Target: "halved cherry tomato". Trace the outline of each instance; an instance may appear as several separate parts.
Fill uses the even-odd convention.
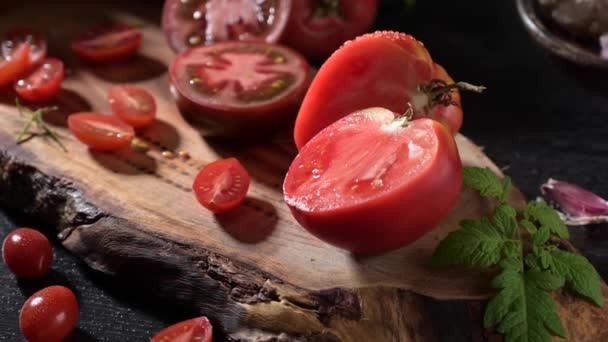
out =
[[[455,205],[461,188],[462,178],[462,166],[454,139],[447,128],[436,121],[424,118],[407,122],[402,119],[396,119],[396,114],[384,108],[371,108],[353,113],[328,126],[301,148],[300,152],[291,165],[284,183],[284,197],[296,220],[313,234],[331,244],[354,252],[365,253],[385,252],[411,243],[440,223]]]
[[[133,138],[135,133],[133,128],[115,117],[95,113],[86,112],[82,113],[77,113],[73,114],[68,117],[68,124],[69,128],[76,138],[94,150],[107,151],[120,149],[128,146]]]
[[[294,5],[289,22],[284,36],[286,43],[310,58],[318,60],[326,58],[346,41],[364,33],[370,28],[376,16],[378,7],[378,0],[296,0]]]
[[[193,185],[193,190],[198,201],[206,208],[215,213],[222,213],[232,210],[241,205],[247,194],[250,182],[250,177],[247,171],[236,158],[229,158],[210,163],[202,169],[195,179]]]
[[[19,318],[20,329],[24,337],[30,342],[60,342],[70,335],[77,323],[79,316],[79,310],[78,303],[74,294],[70,289],[62,286],[50,286],[35,293],[26,301],[21,310]]]
[[[152,338],[150,342],[212,342],[213,330],[209,320],[205,317],[200,317],[198,318],[192,319],[181,322],[164,329]]]
[[[53,253],[50,242],[43,234],[36,230],[31,228],[18,228],[6,236],[2,245],[3,259],[9,270],[19,278],[26,279],[33,279],[41,277],[49,272],[53,259]]]
[[[210,121],[229,127],[245,127],[249,132],[253,130],[252,125],[267,127],[276,126],[289,120],[295,112],[308,84],[309,74],[309,66],[305,59],[295,51],[281,46],[262,43],[240,42],[226,42],[192,49],[179,55],[170,66],[170,80],[176,93],[179,107],[195,119]]]
[[[142,34],[137,28],[124,24],[116,24],[109,26],[97,27],[83,34],[71,43],[71,50],[82,59],[93,62],[111,62],[127,58],[135,54],[141,45],[143,40]]]
[[[456,104],[448,106],[439,105],[429,111],[425,107],[429,102],[428,96],[420,91],[419,87],[435,79],[441,79],[450,83],[450,78],[442,67],[433,62],[428,52],[421,43],[407,34],[386,31],[367,34],[347,43],[330,57],[320,69],[307,92],[297,117],[294,136],[296,145],[300,148],[321,130],[342,117],[354,111],[374,106],[380,106],[398,113],[404,113],[408,108],[408,103],[412,104],[415,111],[415,117],[429,117],[445,124],[455,134],[459,131],[462,121],[462,112],[458,92],[454,92],[452,98]]]
[[[134,86],[123,85],[111,88],[108,92],[108,97],[114,114],[126,123],[136,128],[142,128],[148,126],[154,122],[156,115],[156,103],[154,98],[149,92],[142,88]]]
[[[164,32],[170,45],[175,51],[180,52],[193,47],[230,40],[237,40],[275,43],[279,41],[287,24],[292,5],[292,0],[229,0],[167,0],[164,7],[162,24]]]
[[[14,88],[21,98],[31,102],[44,102],[54,97],[59,91],[64,78],[64,65],[60,60],[53,58],[47,58],[37,67],[16,82]]]
[[[29,67],[34,67],[45,59],[47,52],[47,44],[45,35],[41,32],[26,28],[15,28],[10,30],[5,34],[4,41],[11,41],[10,45],[14,47],[18,46],[26,42],[30,44],[29,63]],[[11,54],[7,51],[2,52],[5,56]],[[7,45],[4,49],[11,49]]]
[[[4,41],[2,44],[2,53],[0,56],[0,89],[11,84],[22,74],[27,71],[29,64],[30,46],[27,42],[15,47],[11,41]]]

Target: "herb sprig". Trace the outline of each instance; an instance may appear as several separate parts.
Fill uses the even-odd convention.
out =
[[[60,140],[58,134],[43,120],[43,114],[47,112],[56,110],[56,107],[41,108],[33,111],[22,105],[18,99],[16,101],[16,106],[21,115],[25,116],[27,119],[26,123],[21,131],[17,134],[16,141],[17,144],[21,144],[30,138],[40,134],[33,133],[30,131],[32,126],[34,124],[42,131],[41,135],[50,137],[54,141],[67,153],[67,149]]]
[[[530,202],[521,213],[507,203],[507,195],[512,182],[507,176],[502,180],[489,169],[466,167],[464,171],[464,185],[478,191],[482,196],[495,199],[497,204],[491,217],[474,220],[465,220],[460,223],[460,229],[450,233],[438,246],[431,260],[431,266],[442,267],[458,265],[479,270],[496,269],[497,273],[491,284],[498,292],[487,304],[483,325],[505,335],[506,341],[529,342],[550,342],[553,336],[567,337],[567,332],[560,320],[557,305],[549,293],[563,288],[588,300],[598,306],[603,306],[599,275],[589,261],[584,257],[561,248],[561,242],[569,238],[568,230],[553,208],[544,202]]]

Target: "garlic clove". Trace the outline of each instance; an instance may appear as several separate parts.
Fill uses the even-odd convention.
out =
[[[563,213],[562,217],[567,225],[583,225],[608,222],[608,201],[591,192],[576,185],[552,179],[549,179],[546,183],[541,186],[541,192],[546,199],[554,203],[560,208]]]

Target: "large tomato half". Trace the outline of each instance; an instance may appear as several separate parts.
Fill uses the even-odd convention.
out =
[[[289,168],[284,184],[284,197],[296,220],[310,232],[325,241],[341,248],[360,253],[376,253],[395,249],[413,242],[441,222],[455,205],[461,188],[462,180],[462,167],[456,145],[450,132],[445,126],[436,121],[424,118],[407,122],[396,118],[395,113],[383,108],[371,108],[356,112],[343,118],[324,129],[304,146]]]

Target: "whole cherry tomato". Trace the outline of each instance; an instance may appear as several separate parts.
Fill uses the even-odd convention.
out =
[[[53,253],[51,245],[49,241],[43,234],[36,230],[31,228],[18,228],[7,235],[2,245],[3,259],[9,270],[19,278],[26,279],[32,279],[41,277],[49,272],[53,259]]]
[[[250,182],[250,177],[247,171],[237,159],[232,158],[216,161],[205,166],[196,177],[193,184],[193,190],[199,202],[206,208],[215,213],[221,213],[232,210],[241,205],[246,197]]]
[[[79,310],[77,301],[73,292],[68,288],[61,286],[50,286],[35,293],[26,301],[21,310],[19,317],[20,330],[28,342],[60,342],[70,335],[77,323],[79,316]]]
[[[192,319],[181,322],[164,329],[152,338],[150,342],[212,342],[213,330],[209,320],[205,317],[200,317],[198,318]]]

